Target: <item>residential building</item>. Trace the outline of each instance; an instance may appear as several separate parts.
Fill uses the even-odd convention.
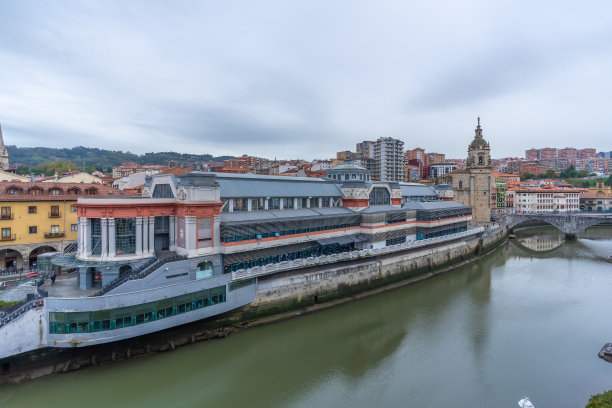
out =
[[[457,166],[453,163],[436,163],[430,165],[429,176],[430,178],[435,179],[457,169]]]
[[[374,157],[377,162],[377,166],[372,174],[372,178],[381,181],[403,181],[404,177],[404,160],[403,141],[389,137],[381,137],[375,142],[374,149]]]
[[[605,193],[601,191],[593,192],[595,191],[588,191],[580,196],[580,211],[603,213],[608,212],[612,212],[612,195]]]
[[[513,188],[515,196],[514,209],[518,212],[574,212],[579,210],[580,204],[580,195],[585,191],[580,189],[566,188],[556,188],[552,187],[546,188],[519,188]]]
[[[38,254],[51,251],[61,251],[68,245],[76,240],[78,235],[76,206],[78,197],[86,196],[97,197],[120,196],[119,192],[101,184],[71,183],[0,182],[0,203],[2,212],[0,218],[0,227],[2,234],[0,244],[0,269],[13,266],[17,268],[35,264]]]

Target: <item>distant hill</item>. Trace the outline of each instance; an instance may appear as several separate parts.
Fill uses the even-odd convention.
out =
[[[110,169],[111,167],[120,165],[124,162],[132,161],[142,165],[147,164],[161,164],[166,165],[170,160],[185,161],[221,161],[234,157],[232,156],[223,156],[215,157],[207,154],[199,155],[171,152],[147,153],[139,155],[128,152],[106,150],[95,148],[89,148],[80,146],[68,149],[64,148],[60,149],[56,148],[38,147],[31,148],[27,147],[10,146],[7,146],[10,162],[22,164],[28,167],[34,167],[43,163],[58,161],[69,161],[81,167],[94,167],[100,170]]]

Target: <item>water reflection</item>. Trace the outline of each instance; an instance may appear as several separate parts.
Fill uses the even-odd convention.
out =
[[[587,230],[577,241],[570,241],[551,251],[538,252],[515,240],[479,261],[460,269],[417,284],[322,312],[243,332],[222,340],[196,344],[150,358],[90,369],[0,389],[0,405],[9,407],[44,406],[81,407],[86,400],[88,408],[112,406],[233,407],[290,407],[303,408],[317,406],[351,407],[394,406],[462,407],[467,406],[510,406],[527,393],[537,406],[584,406],[590,394],[603,391],[612,381],[612,370],[595,356],[602,345],[610,340],[609,316],[612,281],[609,264],[600,261],[612,248],[612,230],[602,231]],[[527,236],[560,234],[549,228],[528,231]]]
[[[555,250],[564,244],[565,240],[564,234],[563,234],[557,229],[549,227],[540,227],[536,228],[527,228],[516,231],[516,238],[513,242],[518,244],[526,249],[538,252],[547,252]]]

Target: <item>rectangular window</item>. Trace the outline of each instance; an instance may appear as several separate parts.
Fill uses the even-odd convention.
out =
[[[131,254],[135,253],[135,241],[136,233],[135,218],[116,218],[115,220],[116,254]]]
[[[1,219],[12,219],[11,207],[1,207]]]
[[[71,224],[71,231],[75,232],[79,230],[78,229],[77,224]]]
[[[29,233],[32,234],[37,234],[37,226],[30,226],[29,229]]]
[[[60,194],[60,190],[58,189],[52,189],[51,191],[51,195],[54,195],[55,196]]]
[[[294,199],[292,198],[283,198],[283,208],[286,209],[293,209],[294,207]]]
[[[51,228],[51,233],[54,234],[58,234],[59,232],[59,225],[52,225]]]
[[[210,218],[200,218],[197,220],[198,232],[198,248],[207,247],[212,246],[211,237],[212,239],[212,223]]]
[[[240,198],[236,199],[233,199],[233,211],[236,212],[248,211],[248,199]]]
[[[71,205],[70,210],[72,213],[77,212],[77,208],[76,205]]]
[[[276,197],[273,197],[268,200],[268,208],[269,210],[273,210],[280,209],[280,198]]]
[[[53,205],[55,206],[51,206],[50,217],[60,217],[60,213],[59,206]]]
[[[10,240],[12,236],[11,233],[11,228],[2,228],[2,240]]]
[[[36,214],[37,212],[37,206],[29,206],[28,209],[28,213],[31,214]]]
[[[265,199],[263,198],[256,198],[251,200],[252,210],[253,211],[257,211],[264,210],[265,208]]]

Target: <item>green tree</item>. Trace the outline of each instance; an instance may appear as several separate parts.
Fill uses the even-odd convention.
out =
[[[66,161],[57,161],[55,162],[43,163],[36,166],[36,171],[41,173],[47,176],[51,176],[57,173],[58,174],[65,173],[69,171],[74,171],[79,169],[74,163]]]
[[[524,181],[530,179],[535,179],[536,177],[536,175],[528,172],[525,172],[521,177],[521,181]]]
[[[557,176],[556,171],[553,169],[547,169],[545,173],[543,173],[543,178],[556,178]]]

